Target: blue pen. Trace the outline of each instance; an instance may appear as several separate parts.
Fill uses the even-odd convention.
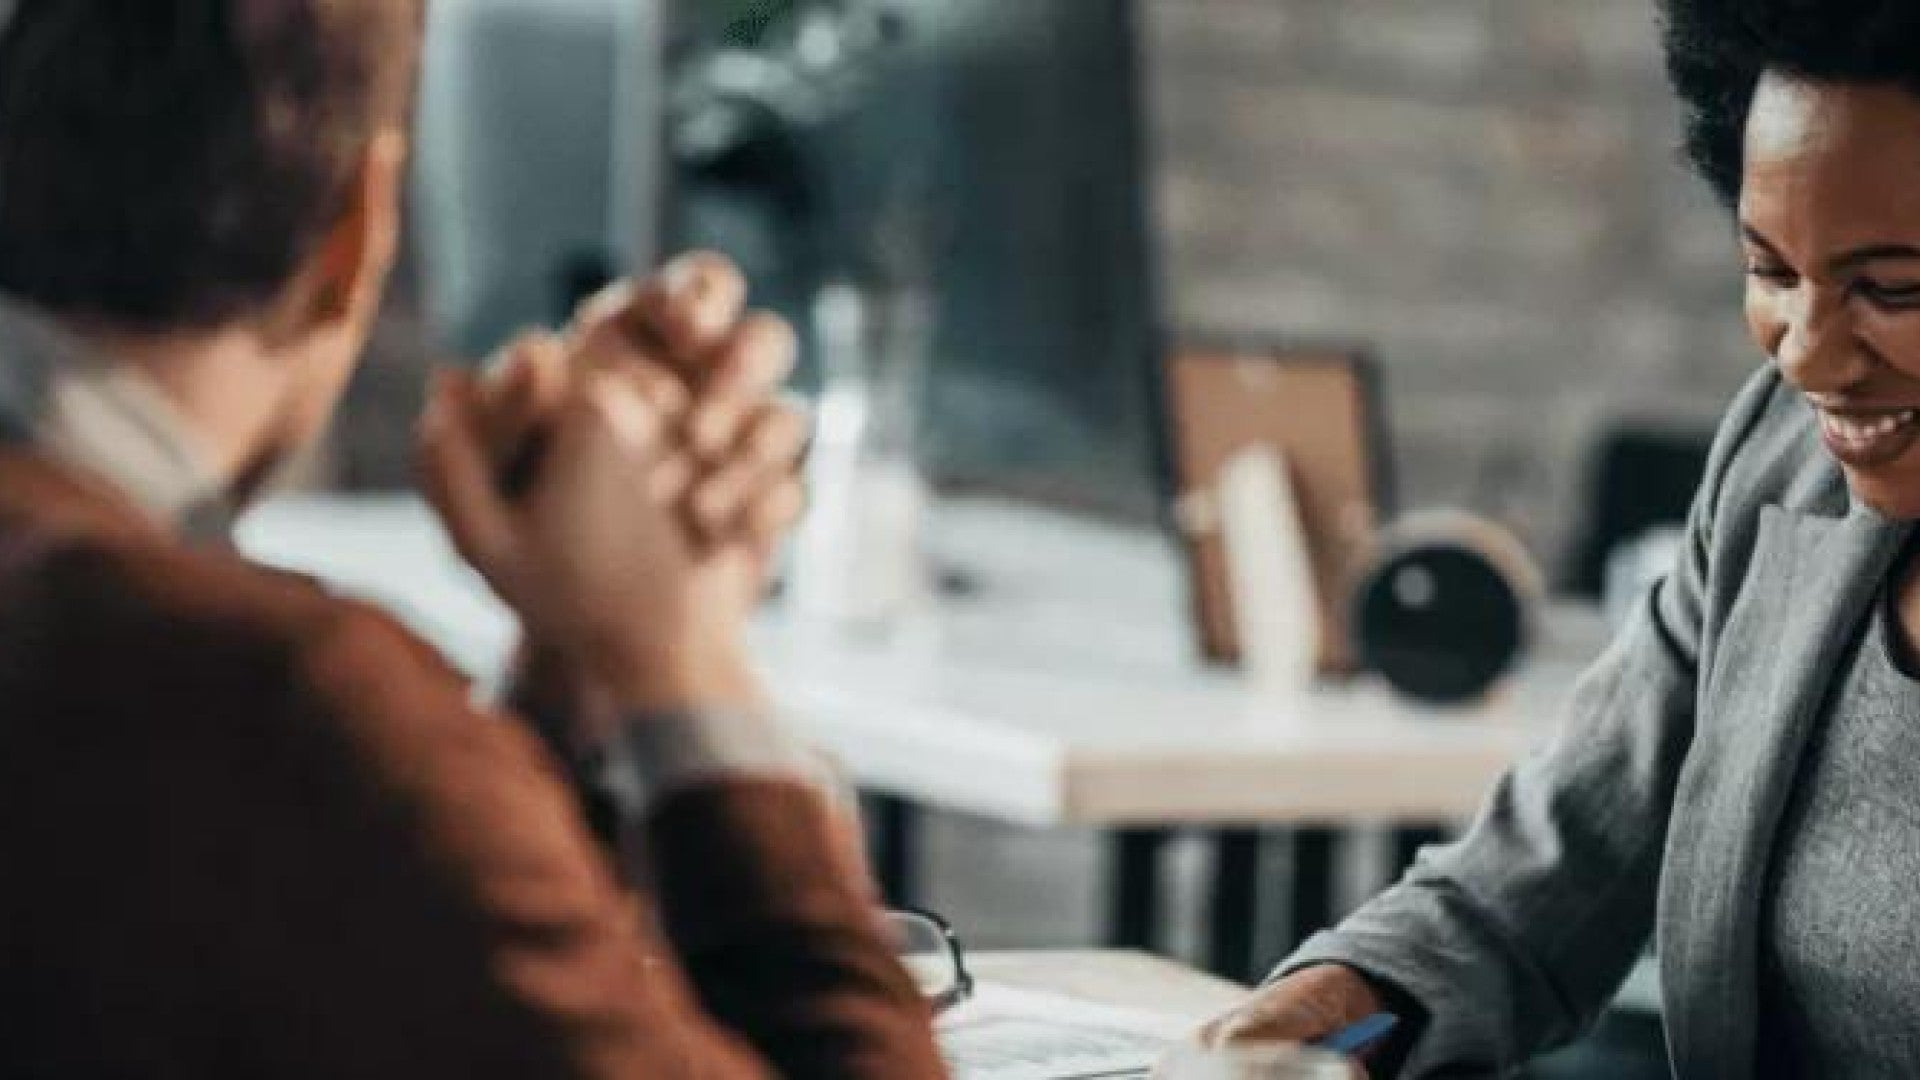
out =
[[[1392,1033],[1399,1025],[1399,1018],[1389,1013],[1377,1013],[1314,1042],[1314,1047],[1347,1056],[1356,1056],[1373,1048]]]

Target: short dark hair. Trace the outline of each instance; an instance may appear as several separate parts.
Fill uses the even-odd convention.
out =
[[[58,313],[84,316],[129,329],[208,328],[263,311],[281,295],[346,205],[357,164],[380,126],[405,120],[415,81],[425,0],[21,0],[0,4],[0,202],[0,290]]]
[[[1686,114],[1686,151],[1696,167],[1727,206],[1737,204],[1741,185],[1747,116],[1761,77],[1770,71],[1819,83],[1895,85],[1920,95],[1920,4],[1912,0],[1662,0],[1667,67]]]

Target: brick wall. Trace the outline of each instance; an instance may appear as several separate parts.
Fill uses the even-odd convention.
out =
[[[1727,219],[1677,159],[1677,115],[1663,81],[1651,0],[1141,0],[1167,298],[1176,325],[1353,338],[1374,344],[1385,368],[1403,503],[1443,505],[1496,493],[1538,551],[1557,556],[1576,517],[1583,454],[1596,431],[1624,416],[1707,424],[1758,359],[1739,326],[1739,275]]]

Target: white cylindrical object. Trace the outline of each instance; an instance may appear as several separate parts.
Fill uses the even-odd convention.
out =
[[[1250,680],[1265,692],[1293,693],[1307,688],[1315,676],[1318,656],[1319,628],[1314,577],[1297,500],[1282,456],[1269,447],[1253,447],[1234,456],[1221,469],[1217,499],[1234,613],[1244,668]]]

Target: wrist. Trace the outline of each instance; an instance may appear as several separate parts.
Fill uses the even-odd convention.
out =
[[[1330,974],[1329,981],[1337,986],[1337,999],[1347,1022],[1354,1022],[1388,1010],[1388,1003],[1377,984],[1362,971],[1343,965],[1331,965],[1324,969]]]
[[[619,707],[588,664],[577,662],[571,652],[543,639],[529,637],[522,641],[506,691],[506,703],[533,723],[551,747],[567,756],[601,745],[619,730]]]
[[[756,672],[740,644],[703,640],[688,634],[666,642],[637,641],[610,634],[562,638],[556,635],[530,636],[524,645],[510,695],[511,703],[534,716],[565,717],[561,741],[574,751],[603,745],[620,734],[630,716],[683,713],[763,714],[769,706]]]
[[[623,713],[721,712],[726,713],[759,713],[765,711],[767,702],[758,677],[742,648],[734,644],[705,643],[692,638],[657,645],[611,649],[602,663],[602,679],[609,696]]]

